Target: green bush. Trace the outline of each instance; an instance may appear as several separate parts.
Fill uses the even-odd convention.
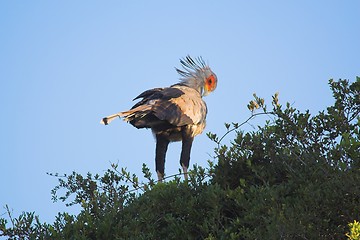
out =
[[[135,176],[114,164],[102,176],[89,174],[83,176],[74,172],[70,175],[59,177],[59,185],[52,190],[53,201],[62,201],[69,205],[80,204],[82,211],[75,216],[60,212],[53,224],[41,223],[36,213],[24,213],[14,219],[8,209],[10,223],[5,219],[0,219],[0,236],[6,236],[11,239],[265,239],[357,239],[360,225],[356,221],[348,225],[354,219],[359,219],[360,211],[360,143],[359,139],[360,117],[360,77],[354,83],[344,80],[328,81],[335,100],[334,105],[315,115],[308,111],[300,112],[288,103],[284,107],[279,104],[278,94],[273,95],[272,110],[268,111],[265,101],[255,95],[248,107],[251,112],[249,119],[242,123],[225,124],[226,132],[220,137],[213,133],[208,133],[209,138],[215,143],[214,157],[206,168],[194,166],[188,181],[181,181],[178,174],[164,183],[157,183],[152,179],[149,169],[144,165],[143,169],[144,177],[143,183]],[[253,131],[247,132],[242,131],[241,127],[261,114],[269,118],[264,125]],[[235,133],[234,139],[227,145],[222,142],[231,133]],[[59,196],[59,190],[66,192]]]
[[[346,237],[347,236],[349,240],[359,240],[360,238],[360,223],[357,221],[355,219],[353,223],[349,223],[348,225],[350,229],[350,233],[346,233]]]

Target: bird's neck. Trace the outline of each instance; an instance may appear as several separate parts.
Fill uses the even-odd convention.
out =
[[[199,95],[203,95],[203,89],[204,85],[203,81],[202,81],[197,78],[193,77],[190,77],[186,78],[182,78],[180,84],[192,88],[196,90],[201,94]]]

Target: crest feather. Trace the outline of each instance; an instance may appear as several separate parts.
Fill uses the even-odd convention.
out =
[[[181,67],[182,65],[183,70],[176,68],[176,70],[181,76],[185,77],[189,77],[194,76],[194,75],[196,72],[202,70],[200,69],[208,68],[207,64],[205,62],[201,56],[197,57],[194,59],[188,55],[184,58],[180,59]]]

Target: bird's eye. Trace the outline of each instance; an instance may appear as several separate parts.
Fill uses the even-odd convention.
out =
[[[207,84],[210,85],[212,85],[213,84],[215,80],[213,75],[209,76],[206,80],[207,80]]]
[[[206,91],[209,92],[213,92],[211,91],[215,90],[217,83],[216,77],[214,75],[210,75],[210,76],[206,78],[205,85],[205,87],[204,85]]]

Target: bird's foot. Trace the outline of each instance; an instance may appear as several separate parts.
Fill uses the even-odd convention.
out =
[[[158,182],[162,182],[164,177],[164,174],[159,172],[160,171],[157,171],[158,181]]]

